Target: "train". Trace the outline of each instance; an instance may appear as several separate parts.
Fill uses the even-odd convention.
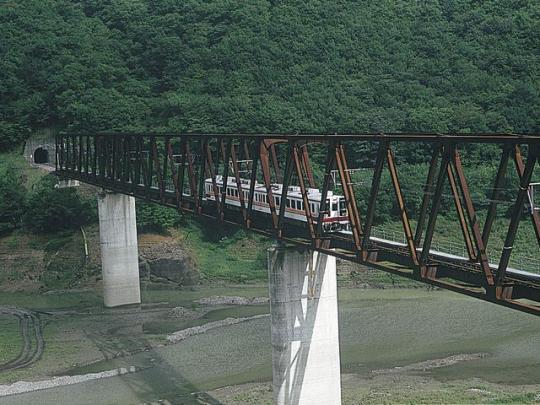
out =
[[[323,231],[328,232],[337,232],[350,229],[345,199],[342,195],[335,195],[332,191],[328,191],[326,200],[327,212],[323,217]],[[301,190],[299,186],[288,186],[285,211],[285,217],[294,221],[307,222]],[[249,199],[251,180],[240,178],[241,190],[238,189],[236,179],[228,177],[226,188],[226,205],[240,207],[240,192],[243,196],[246,205]],[[253,204],[254,211],[270,214],[270,208],[266,186],[255,181]],[[318,220],[321,202],[321,193],[319,189],[307,188],[307,194],[311,212],[316,224]],[[276,208],[278,211],[282,203],[283,184],[272,184],[272,192]],[[205,181],[205,198],[209,201],[216,201],[212,179],[208,177]],[[223,176],[217,175],[216,184],[220,198],[224,190]]]

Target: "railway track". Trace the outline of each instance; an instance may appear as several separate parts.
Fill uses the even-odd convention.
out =
[[[41,320],[37,314],[29,310],[12,307],[0,307],[0,315],[14,316],[18,318],[22,342],[21,349],[18,355],[13,359],[0,365],[0,372],[18,369],[26,367],[40,359],[43,353],[45,345],[43,337]]]

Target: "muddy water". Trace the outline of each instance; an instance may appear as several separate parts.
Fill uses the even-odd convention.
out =
[[[414,371],[415,374],[430,376],[449,384],[456,379],[476,377],[489,382],[502,382],[506,384],[536,384],[540,382],[540,318],[446,292],[429,292],[422,290],[358,290],[340,289],[340,331],[342,371],[369,377],[371,370],[391,368],[459,354],[486,353],[486,356],[440,368]],[[165,398],[184,398],[183,403],[189,403],[193,398],[192,393],[230,385],[271,380],[271,353],[269,320],[265,318],[212,330],[202,335],[193,336],[178,344],[156,348],[127,357],[98,362],[91,366],[75,367],[70,373],[81,373],[107,370],[122,366],[137,366],[144,370],[134,374],[2,399],[2,403],[24,403],[39,399],[40,403],[58,403],[58,399],[78,397],[80,403],[137,403]],[[203,320],[185,322],[185,326],[232,317],[243,317],[267,312],[268,306],[241,306],[220,308],[208,313]],[[186,293],[181,299],[177,297],[183,292],[161,292],[145,295],[147,302],[167,301],[171,305],[188,304],[202,296],[225,295],[223,291],[209,290]],[[179,325],[165,319],[154,319],[142,323],[141,335],[145,336],[169,332],[171,328]],[[265,288],[244,288],[240,291],[230,291],[229,295],[259,296],[265,294]]]

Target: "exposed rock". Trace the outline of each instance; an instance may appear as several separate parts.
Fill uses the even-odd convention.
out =
[[[468,392],[483,395],[493,395],[493,393],[489,391],[483,389],[475,388],[471,388],[466,390]]]
[[[183,285],[194,285],[198,283],[199,279],[199,275],[195,263],[189,254],[179,245],[173,241],[165,238],[157,243],[140,243],[140,274],[142,278],[153,276],[158,278],[168,280]]]
[[[264,304],[269,302],[269,297],[251,297],[229,296],[211,296],[213,297],[208,297],[197,300],[196,302],[201,305],[215,306],[216,305],[257,305]]]
[[[481,352],[482,353],[462,354],[453,355],[445,358],[435,359],[425,361],[402,366],[395,367],[388,369],[371,370],[371,374],[387,374],[400,373],[414,371],[427,371],[433,369],[455,365],[460,362],[478,360],[489,356],[489,354]]]
[[[176,318],[188,320],[190,319],[194,319],[198,318],[203,315],[206,311],[197,310],[193,310],[191,309],[179,306],[172,309],[168,312],[168,316],[172,318]]]

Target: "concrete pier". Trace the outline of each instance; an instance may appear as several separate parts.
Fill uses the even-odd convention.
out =
[[[136,224],[135,201],[134,197],[113,193],[100,193],[98,197],[99,227],[102,265],[104,303],[106,307],[114,307],[124,305],[140,303],[140,285],[139,278],[137,232]]]
[[[274,404],[292,404],[329,405],[341,403],[341,391],[336,270],[336,258],[305,249],[289,248],[276,246],[268,249],[268,259],[270,292]]]

